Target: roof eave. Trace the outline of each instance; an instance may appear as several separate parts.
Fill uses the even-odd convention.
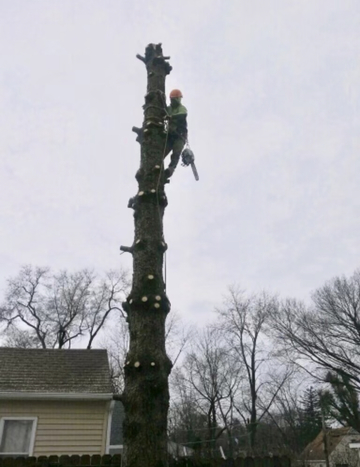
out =
[[[13,391],[15,392],[0,392],[0,401],[5,399],[10,400],[113,400],[113,393],[60,393],[32,392],[18,391],[20,392]]]

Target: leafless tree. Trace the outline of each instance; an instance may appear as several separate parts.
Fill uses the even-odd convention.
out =
[[[359,391],[360,385],[360,270],[358,270],[350,277],[337,277],[329,281],[312,295],[312,305],[306,306],[302,302],[290,299],[284,301],[281,306],[272,310],[272,327],[278,340],[286,351],[289,357],[296,361],[299,365],[306,366],[309,372],[315,377],[323,381],[329,372],[347,376],[352,385]]]
[[[4,334],[7,338],[7,344],[23,347],[62,348],[70,347],[75,340],[84,339],[88,350],[92,347],[94,340],[98,335],[112,312],[122,313],[121,302],[128,284],[127,274],[123,271],[117,272],[110,271],[103,278],[92,271],[85,269],[72,273],[65,271],[54,273],[48,268],[24,266],[16,277],[9,279],[3,304],[0,308],[0,322],[4,328]]]
[[[129,347],[129,334],[128,325],[125,319],[120,317],[113,322],[111,329],[107,331],[106,335],[102,340],[100,345],[107,350],[111,374],[111,378],[115,394],[122,394],[124,387],[124,366],[126,361],[126,357]]]
[[[177,374],[177,383],[179,388],[183,382],[187,388],[187,394],[192,394],[198,410],[206,416],[206,422],[208,446],[213,453],[216,446],[216,441],[226,430],[228,434],[231,448],[231,433],[234,416],[234,402],[239,384],[241,368],[238,363],[228,351],[221,338],[221,333],[217,329],[208,327],[203,332],[199,332],[195,335],[191,349],[188,353],[181,369],[181,374]]]
[[[281,388],[276,397],[272,406],[267,415],[267,417],[273,427],[273,431],[277,431],[278,435],[278,442],[277,451],[290,456],[296,455],[300,454],[308,443],[313,440],[321,428],[321,421],[319,421],[319,415],[313,405],[313,401],[305,400],[304,397],[310,391],[310,395],[317,394],[315,390],[311,387],[305,390],[304,381],[308,380],[307,375],[301,372],[294,371],[292,376]]]
[[[254,451],[256,446],[256,436],[259,422],[267,414],[279,392],[291,374],[291,368],[282,364],[273,351],[272,344],[268,336],[269,315],[277,306],[277,299],[264,293],[248,296],[238,288],[231,287],[222,307],[217,310],[219,317],[219,327],[228,341],[228,347],[245,368],[245,375],[241,384],[242,394],[235,406],[239,415],[247,426],[249,434],[249,442],[251,450]]]
[[[41,348],[41,345],[36,335],[35,335],[27,330],[23,330],[18,328],[14,326],[9,326],[6,330],[6,338],[3,345],[7,347],[18,348],[24,348],[22,349],[31,348]]]
[[[207,427],[207,417],[199,407],[198,394],[191,385],[187,385],[181,366],[174,370],[170,381],[171,385],[172,393],[169,415],[169,438],[177,443],[188,446],[196,452],[201,451],[207,445],[206,441],[208,428]]]

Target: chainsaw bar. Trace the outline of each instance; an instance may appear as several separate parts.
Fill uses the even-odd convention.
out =
[[[192,163],[190,164],[194,175],[196,181],[199,181],[199,176],[194,162],[190,162]]]

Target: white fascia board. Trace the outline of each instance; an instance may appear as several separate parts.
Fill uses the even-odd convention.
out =
[[[115,405],[115,400],[112,400],[109,405],[108,416],[107,430],[106,441],[106,451],[105,449],[106,454],[109,454],[109,449],[111,438],[111,428],[113,412]]]
[[[113,393],[56,393],[24,392],[20,392],[0,392],[0,399],[17,400],[21,399],[22,400],[113,400]]]

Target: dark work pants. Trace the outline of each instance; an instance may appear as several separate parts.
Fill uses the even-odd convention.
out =
[[[173,135],[169,134],[168,137],[167,143],[164,155],[164,159],[172,150],[170,165],[169,163],[169,167],[171,174],[173,173],[175,169],[178,164],[182,150],[183,150],[185,143],[185,139],[182,137],[177,135]]]

